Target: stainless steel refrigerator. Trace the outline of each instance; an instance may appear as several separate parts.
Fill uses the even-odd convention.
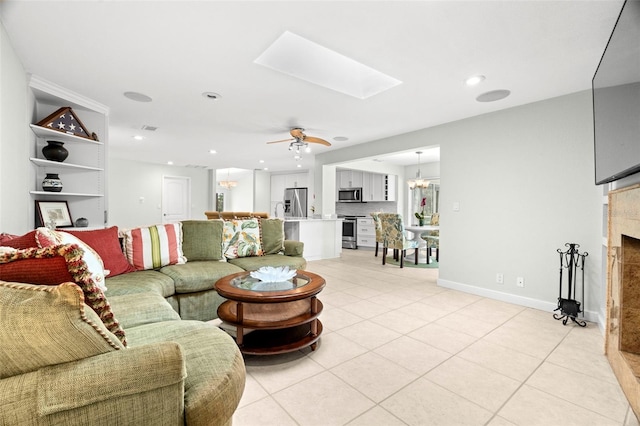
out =
[[[286,188],[284,194],[284,213],[285,217],[307,217],[308,188]]]

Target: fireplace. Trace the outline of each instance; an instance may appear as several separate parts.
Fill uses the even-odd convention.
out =
[[[609,197],[607,274],[607,321],[605,351],[614,372],[636,415],[640,418],[640,185],[630,187],[610,192]]]

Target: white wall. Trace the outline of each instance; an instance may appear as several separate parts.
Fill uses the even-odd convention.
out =
[[[31,119],[29,114],[31,98],[28,94],[27,77],[24,69],[12,46],[4,28],[0,22],[0,161],[0,232],[6,232],[18,234],[26,232],[34,226],[34,213],[33,200],[29,194],[32,177],[32,166],[28,159],[36,154],[29,152],[30,146],[29,142],[33,135],[28,125]]]
[[[270,181],[271,173],[266,171],[256,170],[253,177],[254,181],[254,195],[253,208],[249,211],[258,212],[268,212],[271,216],[273,213],[273,209],[271,209],[271,186]]]
[[[511,295],[508,300],[542,308],[554,308],[558,297],[559,248],[565,249],[564,243],[577,243],[589,253],[586,276],[588,288],[586,306],[592,316],[597,315],[605,308],[601,295],[601,245],[602,189],[594,185],[593,162],[592,106],[590,92],[587,91],[472,118],[435,129],[441,140],[441,258],[440,277],[446,286],[472,286],[480,293],[500,292]],[[525,288],[516,287],[517,276],[525,277]],[[496,284],[497,272],[504,273],[504,285]],[[453,212],[453,203],[459,203],[460,211]]]
[[[363,157],[424,146],[426,141],[436,141],[441,149],[440,175],[441,179],[441,250],[439,284],[543,309],[553,309],[557,303],[559,259],[556,250],[568,242],[578,243],[588,252],[586,308],[593,319],[604,311],[601,268],[602,216],[602,189],[594,185],[593,168],[592,107],[590,93],[586,91],[493,113],[322,154],[316,156],[316,166],[339,164]],[[525,277],[525,288],[515,287],[516,276]],[[495,283],[498,271],[504,274],[505,283],[501,285]],[[460,202],[460,212],[452,212],[453,202]]]
[[[182,176],[191,178],[191,214],[193,219],[206,219],[204,213],[208,208],[210,185],[209,173],[206,169],[192,168],[154,164],[115,158],[110,158],[108,173],[109,205],[108,224],[116,225],[120,228],[125,228],[162,223],[161,205],[162,201],[162,176]],[[144,201],[139,201],[142,196]]]

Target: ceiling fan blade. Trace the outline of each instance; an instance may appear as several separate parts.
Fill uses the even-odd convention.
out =
[[[288,142],[296,140],[294,139],[291,138],[287,139],[279,140],[267,142],[267,144],[279,143],[284,142]]]
[[[323,139],[315,137],[307,136],[304,138],[304,142],[316,143],[321,144],[327,146],[331,146],[331,143]]]

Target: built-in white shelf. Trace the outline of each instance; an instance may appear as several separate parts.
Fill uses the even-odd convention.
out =
[[[82,193],[60,192],[37,191],[36,191],[30,191],[30,194],[35,195],[58,196],[82,197],[104,197],[104,194],[86,193]]]
[[[103,142],[97,141],[90,139],[70,134],[64,133],[59,131],[36,125],[37,124],[30,124],[31,129],[36,135],[41,138],[55,140],[66,143],[88,143],[92,144],[103,145]]]
[[[70,163],[59,162],[42,159],[31,157],[30,161],[38,166],[43,167],[51,168],[75,170],[83,171],[103,171],[103,168],[99,168],[81,165]]]

